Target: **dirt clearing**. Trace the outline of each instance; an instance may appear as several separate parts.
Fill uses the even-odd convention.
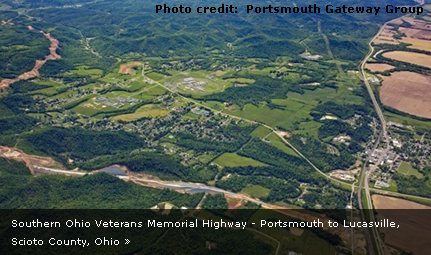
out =
[[[383,104],[406,113],[420,117],[431,118],[431,76],[424,75],[412,72],[393,72],[390,77],[385,77],[380,90],[380,99]]]
[[[381,72],[395,68],[394,66],[386,64],[380,64],[372,63],[368,63],[366,66],[366,68],[370,70],[372,72]]]
[[[382,55],[387,58],[395,60],[413,64],[426,67],[431,68],[431,56],[429,55],[419,53],[400,51],[392,51],[382,54]]]
[[[120,74],[132,75],[134,72],[133,67],[141,66],[144,64],[140,62],[131,62],[133,63],[124,64],[120,66],[120,70],[119,71]]]
[[[424,254],[422,255],[428,254],[431,249],[431,242],[428,240],[431,235],[431,218],[429,212],[431,208],[420,204],[402,199],[389,197],[380,195],[373,195],[372,199],[377,210],[377,220],[386,219],[396,222],[399,226],[399,228],[382,228],[379,230],[385,234],[384,242],[388,244],[418,255]],[[409,210],[384,210],[386,209],[411,209]],[[413,209],[429,209],[427,210],[411,210]]]
[[[20,150],[13,148],[2,146],[0,146],[0,157],[2,157],[9,160],[13,160],[21,162],[25,162],[26,165],[30,170],[33,175],[36,171],[35,166],[50,167],[57,167],[64,168],[61,166],[51,158],[32,155],[29,155]]]

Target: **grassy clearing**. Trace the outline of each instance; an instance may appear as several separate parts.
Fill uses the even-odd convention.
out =
[[[272,127],[277,127],[277,126],[285,128],[287,130],[291,131],[295,129],[293,124],[296,122],[300,122],[313,119],[309,114],[314,107],[314,106],[309,104],[292,99],[288,98],[289,99],[272,100],[274,104],[285,106],[285,109],[275,109],[271,110],[265,103],[263,103],[257,106],[249,104],[245,105],[242,111],[238,109],[226,112],[244,118],[253,120],[264,123]]]
[[[247,187],[242,190],[242,192],[247,194],[253,197],[258,198],[264,198],[268,196],[270,192],[270,189],[257,185],[252,185],[248,184]]]
[[[51,80],[37,80],[35,83],[42,85],[44,85],[51,86],[49,87],[31,92],[32,93],[45,94],[43,95],[51,96],[57,93],[62,89],[65,89],[67,86],[61,83],[56,82]]]
[[[235,83],[244,83],[251,84],[255,82],[255,80],[254,79],[240,78],[230,78],[232,79],[227,79],[227,81]]]
[[[295,151],[294,151],[283,142],[277,135],[273,133],[274,134],[270,134],[266,139],[270,141],[272,145],[281,150],[287,154],[294,156],[298,156]]]
[[[262,126],[259,126],[250,134],[254,137],[259,138],[263,138],[270,134],[271,132],[272,134],[272,131],[268,129],[267,128]]]
[[[215,156],[211,155],[210,155],[205,154],[201,155],[197,157],[200,162],[204,164],[206,164],[211,161],[214,157]]]
[[[293,131],[293,134],[310,135],[316,138],[318,138],[318,129],[324,124],[314,121],[309,121],[305,122],[301,122],[299,125],[297,130]]]
[[[409,116],[404,116],[397,114],[385,111],[384,113],[387,118],[388,123],[389,121],[399,123],[405,125],[410,125],[423,130],[431,130],[431,121],[424,121],[408,117]]]
[[[151,73],[146,74],[147,77],[153,80],[158,81],[163,80],[165,78],[164,75],[153,72]]]
[[[200,116],[191,112],[187,113],[185,116],[184,114],[184,118],[194,120],[196,120],[200,118]]]
[[[249,166],[265,166],[267,165],[263,163],[250,158],[240,156],[235,153],[225,153],[218,158],[213,162],[221,166],[226,167],[230,167]]]
[[[415,176],[418,178],[423,178],[424,176],[416,169],[412,167],[412,165],[406,162],[402,162],[399,168],[398,169],[397,174],[400,174],[406,176],[411,176],[409,175]]]
[[[203,104],[211,108],[219,111],[223,111],[224,109],[224,107],[222,103],[215,101],[207,101],[203,102]]]
[[[103,70],[99,69],[91,69],[79,68],[76,70],[71,70],[71,72],[78,75],[83,76],[99,77],[103,75]]]
[[[113,119],[118,120],[128,121],[132,121],[145,117],[149,117],[164,116],[168,114],[169,110],[162,109],[159,105],[149,104],[141,107],[134,113],[115,116]]]

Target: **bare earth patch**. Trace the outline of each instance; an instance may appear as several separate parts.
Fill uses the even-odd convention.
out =
[[[424,75],[412,72],[393,72],[390,77],[385,77],[380,91],[380,98],[382,103],[395,109],[420,117],[431,118],[431,76]]]
[[[429,55],[419,53],[402,51],[393,51],[385,53],[382,55],[387,58],[400,61],[418,65],[426,67],[431,68],[431,56]]]
[[[398,228],[382,228],[379,230],[385,234],[384,241],[385,243],[402,249],[417,255],[428,254],[431,249],[431,243],[429,239],[431,235],[431,218],[429,215],[429,210],[431,208],[420,204],[402,199],[389,197],[380,195],[373,195],[372,198],[375,207],[378,213],[377,218],[378,220],[385,219],[396,222],[400,227]],[[428,210],[411,210],[413,209],[428,209]],[[386,209],[401,209],[399,210],[384,210]],[[411,209],[409,210],[400,210],[402,209]]]
[[[369,63],[367,63],[366,68],[373,72],[381,72],[395,68],[394,67],[394,66],[386,64]]]
[[[283,131],[275,131],[275,133],[279,136],[287,138],[290,138],[291,136],[291,134],[287,132]]]
[[[60,165],[51,158],[32,155],[29,155],[20,150],[13,148],[2,146],[0,146],[0,157],[2,157],[8,160],[12,160],[17,161],[24,162],[31,172],[33,174],[37,171],[38,167],[63,167]]]
[[[124,74],[131,75],[133,74],[133,70],[132,68],[137,66],[141,66],[144,64],[140,62],[131,62],[133,63],[124,64],[120,66],[120,71],[119,69],[120,74]]]

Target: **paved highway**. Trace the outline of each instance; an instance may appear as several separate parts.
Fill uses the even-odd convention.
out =
[[[365,70],[365,66],[368,60],[374,52],[374,48],[371,43],[378,37],[385,27],[386,22],[380,29],[376,35],[368,42],[369,48],[369,52],[363,60],[360,66],[362,78],[365,84],[380,122],[381,128],[379,136],[374,146],[373,151],[375,151],[379,144],[382,137],[384,137],[386,142],[387,146],[389,146],[389,140],[388,135],[386,129],[386,122],[382,111],[376,99],[373,91],[371,87],[367,78]],[[362,202],[362,190],[365,185],[365,191],[366,201],[368,209],[372,210],[373,207],[369,190],[368,183],[368,178],[369,174],[367,171],[367,164],[369,160],[372,153],[370,153],[362,169],[358,191],[358,201],[361,213],[362,220],[365,221],[367,220],[365,214]],[[374,226],[371,231],[373,235],[373,239],[377,242],[377,251],[374,250],[373,243],[370,234],[368,230],[364,231],[367,241],[369,255],[379,254],[382,255],[384,254],[383,248],[381,244],[380,236],[377,229]],[[373,212],[369,210],[370,221],[375,221]]]

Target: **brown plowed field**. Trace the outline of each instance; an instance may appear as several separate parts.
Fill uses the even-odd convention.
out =
[[[380,90],[380,99],[383,104],[406,113],[420,117],[431,118],[431,76],[424,75],[412,72],[404,72],[394,72],[388,77],[384,77],[383,85]]]
[[[366,66],[366,68],[373,72],[382,72],[394,68],[394,66],[386,64],[370,63],[369,62]]]
[[[431,56],[429,55],[419,53],[402,51],[393,51],[385,53],[382,55],[387,58],[404,62],[418,65],[426,67],[431,68]]]
[[[408,37],[413,38],[426,39],[431,40],[431,31],[427,30],[418,29],[414,28],[408,28],[400,27],[399,30],[402,34],[403,33]]]
[[[389,197],[380,195],[373,195],[372,198],[373,202],[378,214],[377,217],[378,220],[387,219],[394,222],[399,225],[399,228],[380,228],[380,231],[385,233],[384,242],[388,244],[418,255],[430,254],[431,248],[431,244],[430,240],[431,234],[431,218],[429,214],[429,209],[431,208],[420,204],[402,199]],[[386,209],[400,209],[398,210],[384,210]],[[413,210],[415,209],[428,209],[428,210]],[[402,209],[410,209],[408,210],[400,210]]]

